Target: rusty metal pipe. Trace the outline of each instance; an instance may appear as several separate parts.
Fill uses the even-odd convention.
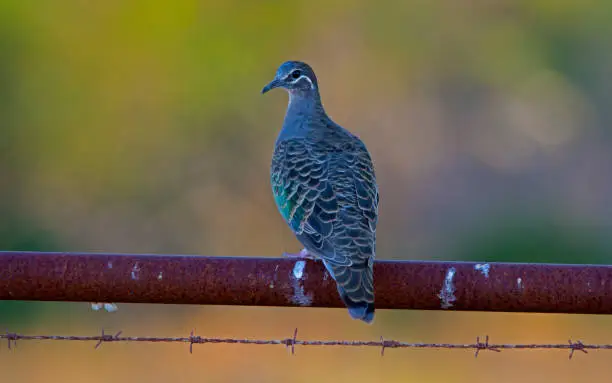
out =
[[[267,306],[343,307],[333,282],[319,262],[280,258],[186,256],[128,254],[14,252],[0,252],[0,300],[66,301]],[[612,314],[612,265],[579,265],[415,261],[376,261],[375,269],[376,308],[383,309],[453,310],[599,314]]]

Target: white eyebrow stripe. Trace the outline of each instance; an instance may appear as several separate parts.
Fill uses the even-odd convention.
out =
[[[315,89],[315,87],[312,81],[309,77],[305,75],[302,75],[290,83],[295,83],[304,78],[310,83],[311,89]],[[289,77],[290,75],[286,76]]]

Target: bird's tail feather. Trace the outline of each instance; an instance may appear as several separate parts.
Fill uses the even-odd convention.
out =
[[[331,264],[324,262],[327,269],[336,282],[339,294],[342,300],[347,307],[350,315],[354,319],[359,319],[367,323],[373,322],[375,309],[374,304],[373,271],[372,267],[366,261],[362,264],[354,264],[350,266],[340,266]]]

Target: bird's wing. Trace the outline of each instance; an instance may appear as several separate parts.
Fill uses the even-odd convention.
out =
[[[376,231],[378,216],[378,191],[372,162],[365,146],[357,137],[347,134],[334,142],[336,150],[330,153],[330,162],[329,171],[336,193],[339,210],[332,235],[327,239],[334,251],[332,258],[324,258],[325,265],[336,281],[340,296],[349,309],[350,316],[369,322],[373,319],[374,306],[373,266],[375,257]]]
[[[307,249],[331,264],[339,266],[349,266],[355,263],[371,263],[375,250],[375,234],[378,212],[378,192],[371,159],[363,143],[354,136],[349,141],[332,143],[324,141],[313,142],[302,138],[297,138],[279,142],[273,156],[271,171],[272,188],[276,203],[282,215],[296,235]]]
[[[307,249],[320,256],[325,250],[325,239],[332,235],[333,225],[338,215],[338,202],[332,185],[328,179],[328,163],[325,155],[317,154],[312,151],[308,142],[302,138],[296,138],[278,142],[274,152],[271,168],[271,183],[276,204],[282,216],[300,240],[305,239]]]
[[[330,175],[333,179],[339,207],[339,212],[331,239],[337,259],[339,255],[349,258],[352,264],[366,264],[373,261],[375,253],[375,236],[378,217],[378,209],[379,195],[372,160],[364,144],[357,137],[351,136],[337,144],[341,149],[331,153]]]

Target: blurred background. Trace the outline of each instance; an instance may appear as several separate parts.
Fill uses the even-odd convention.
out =
[[[311,64],[318,75],[323,101],[332,118],[364,139],[374,159],[381,193],[377,254],[379,259],[427,259],[591,263],[612,263],[612,150],[612,2],[600,1],[293,1],[38,1],[0,0],[0,250],[145,252],[216,255],[273,256],[301,249],[275,208],[269,184],[269,163],[288,99],[284,92],[259,93],[285,59],[300,59]],[[1,380],[15,382],[198,382],[343,382],[522,382],[607,380],[610,357],[603,352],[579,353],[569,363],[565,351],[483,353],[475,360],[472,351],[388,350],[382,359],[377,348],[297,348],[293,357],[282,346],[196,345],[191,356],[186,345],[140,344],[107,344],[94,352],[93,344],[21,342],[13,351],[0,346]],[[0,327],[23,333],[94,335],[102,328],[132,336],[187,336],[193,328],[201,336],[287,338],[297,326],[303,339],[397,339],[413,342],[473,342],[478,334],[500,343],[565,343],[569,338],[591,343],[612,343],[611,318],[600,316],[431,312],[379,310],[373,326],[350,320],[345,310],[173,306],[120,304],[117,313],[95,312],[85,303],[0,302]]]

